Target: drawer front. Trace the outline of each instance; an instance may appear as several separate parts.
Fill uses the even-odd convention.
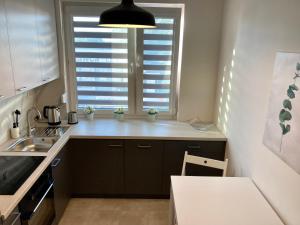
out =
[[[112,150],[116,149],[115,150],[119,149],[119,150],[123,151],[124,146],[124,142],[123,140],[119,140],[115,139],[117,140],[98,140],[101,141],[103,146],[102,147],[108,150],[110,149]]]
[[[183,164],[184,154],[186,150],[189,154],[209,158],[219,160],[224,160],[225,154],[225,148],[226,142],[220,141],[211,142],[207,141],[166,141],[165,146],[163,158],[164,158],[163,179],[163,194],[169,194],[170,188],[170,176],[175,175],[181,175],[181,172]],[[187,164],[186,169],[186,174],[196,176],[222,176],[222,171],[211,168],[195,165]]]
[[[163,142],[159,141],[135,140],[129,140],[125,142],[125,190],[126,194],[131,195],[157,195],[161,194],[162,190],[162,164],[163,146]]]
[[[225,142],[219,141],[215,142],[209,141],[177,141],[171,142],[173,141],[167,141],[165,144],[165,149],[167,149],[171,154],[172,150],[176,150],[182,153],[183,152],[188,151],[188,153],[193,155],[210,158],[218,160],[224,160],[225,152]]]

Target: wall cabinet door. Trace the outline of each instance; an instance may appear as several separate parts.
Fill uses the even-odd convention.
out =
[[[11,55],[14,74],[15,86],[17,93],[31,88],[38,85],[41,81],[41,71],[38,44],[36,17],[35,0],[5,0],[5,7],[7,15],[8,36],[9,36]]]
[[[163,162],[162,158],[163,152],[163,142],[159,141],[135,140],[129,140],[125,142],[125,193],[129,195],[160,195],[162,191],[162,166]]]
[[[71,145],[71,158],[72,164],[71,168],[72,172],[72,193],[76,196],[118,195],[124,193],[123,158],[124,158],[123,141],[121,140],[89,140],[84,139],[80,140],[72,140]]]
[[[68,147],[68,145],[66,145],[52,162],[51,167],[52,165],[52,174],[54,181],[54,201],[56,217],[53,225],[58,223],[61,218],[70,199],[71,194],[70,191],[70,172],[69,168],[70,164],[69,162],[70,158],[69,159],[70,153]]]
[[[168,195],[170,191],[170,176],[175,175],[181,175],[182,166],[183,164],[184,152],[188,150],[189,154],[210,158],[218,160],[224,160],[225,154],[225,146],[226,142],[216,141],[218,142],[200,141],[165,141],[164,157],[163,180],[163,193]],[[222,176],[222,171],[211,168],[188,164],[186,168],[186,174],[196,176]]]
[[[56,20],[54,0],[36,0],[36,4],[37,14],[36,20],[38,36],[38,44],[40,55],[41,66],[42,74],[42,78],[43,82],[47,82],[59,77],[59,67],[57,37],[56,24]]]
[[[5,97],[9,97],[15,94],[14,85],[13,75],[9,45],[7,29],[7,24],[4,6],[4,0],[0,0],[0,73],[1,77],[0,88],[0,100]]]

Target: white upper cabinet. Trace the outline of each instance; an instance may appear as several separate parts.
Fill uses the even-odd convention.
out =
[[[41,64],[42,74],[42,81],[46,82],[50,81],[59,77],[58,49],[57,44],[56,19],[55,11],[54,0],[36,0],[36,7],[37,11],[36,15],[36,20],[38,35],[38,43],[39,47]]]
[[[0,76],[1,80],[0,85],[0,100],[31,89],[58,78],[59,76],[59,69],[58,50],[54,0],[0,0]]]
[[[5,4],[7,19],[8,33],[10,44],[10,48],[11,52],[15,83],[15,86],[17,93],[27,90],[39,85],[42,79],[41,64],[38,45],[38,40],[36,18],[35,0],[5,0]]]
[[[0,99],[11,96],[15,94],[14,87],[13,73],[12,68],[10,54],[8,36],[7,32],[6,17],[4,7],[4,0],[0,0],[0,76],[1,80],[0,85]]]

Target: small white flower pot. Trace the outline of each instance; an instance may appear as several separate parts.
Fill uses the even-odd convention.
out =
[[[20,131],[19,127],[15,127],[17,128],[11,128],[10,132],[11,130],[11,137],[14,139],[16,139],[20,137]]]
[[[122,114],[114,113],[114,118],[120,121],[124,121],[124,114]]]
[[[148,120],[152,122],[156,121],[157,114],[148,114]]]
[[[92,121],[94,118],[94,113],[90,113],[92,114],[85,114],[85,116],[88,120]]]

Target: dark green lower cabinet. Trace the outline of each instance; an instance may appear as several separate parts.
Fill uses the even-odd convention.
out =
[[[124,169],[125,173],[125,191],[126,195],[133,196],[145,196],[143,197],[151,196],[162,195],[162,168],[163,162],[162,158],[163,154],[163,141],[131,140],[126,140],[125,143],[125,165]]]
[[[70,161],[68,145],[66,145],[60,152],[52,162],[51,164],[52,170],[52,174],[54,182],[54,202],[55,212],[56,216],[53,225],[58,224],[58,223],[62,216],[69,201],[71,196],[70,187],[70,166],[69,159]]]
[[[97,140],[75,139],[71,141],[71,155],[72,187],[72,194],[75,196],[101,196],[120,195],[124,193],[124,167],[123,163],[124,157],[124,149],[122,140]]]

